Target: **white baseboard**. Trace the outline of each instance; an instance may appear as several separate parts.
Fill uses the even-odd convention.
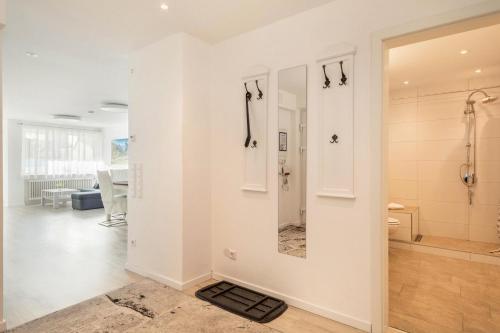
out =
[[[129,271],[151,279],[164,284],[177,290],[182,291],[190,288],[196,285],[208,280],[212,278],[212,273],[210,272],[199,276],[185,282],[182,282],[168,277],[157,273],[151,272],[134,265],[127,263],[124,268]]]
[[[182,284],[182,290],[185,290],[195,286],[212,278],[212,274],[211,272],[199,276],[190,280],[187,281]]]
[[[125,269],[132,272],[151,279],[164,284],[177,290],[182,291],[183,289],[183,285],[181,282],[163,275],[153,272],[148,271],[137,266],[128,263],[125,265]]]
[[[264,293],[283,300],[290,305],[307,311],[336,321],[356,328],[367,332],[371,332],[371,323],[364,320],[358,319],[348,315],[336,312],[300,299],[265,288],[222,274],[214,272],[212,277],[217,280],[224,280],[241,285],[248,288]]]

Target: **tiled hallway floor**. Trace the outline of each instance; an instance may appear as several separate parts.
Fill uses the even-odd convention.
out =
[[[390,269],[389,267],[390,311],[389,322],[391,327],[413,333],[446,333],[471,332],[489,333],[500,332],[500,266],[443,257],[412,251],[391,248],[389,253]]]

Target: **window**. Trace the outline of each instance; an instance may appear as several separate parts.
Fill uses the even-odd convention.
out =
[[[96,174],[96,170],[102,165],[102,133],[97,130],[93,130],[66,128],[51,126],[22,125],[22,175],[26,177],[37,176],[75,176],[92,175]]]

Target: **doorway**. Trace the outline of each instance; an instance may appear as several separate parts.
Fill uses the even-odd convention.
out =
[[[499,35],[500,20],[497,14],[452,24],[434,29],[385,40],[385,72],[383,126],[385,139],[383,145],[383,223],[385,250],[388,256],[384,271],[387,276],[384,291],[386,301],[385,316],[389,327],[406,332],[465,332],[469,331],[490,332],[500,330],[500,322],[496,316],[496,304],[492,296],[500,287],[495,281],[500,269],[500,259],[496,251],[500,246],[500,241],[497,237],[497,210],[500,203],[500,184],[495,177],[496,171],[489,171],[490,165],[497,163],[494,145],[500,107],[495,97],[500,90],[500,77],[497,72],[500,50],[485,50],[482,43],[489,34]],[[426,58],[434,52],[434,56],[426,63]]]

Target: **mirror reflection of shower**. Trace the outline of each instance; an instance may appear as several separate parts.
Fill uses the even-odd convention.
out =
[[[460,178],[462,182],[468,189],[468,197],[469,205],[472,205],[473,199],[473,189],[477,181],[476,162],[476,150],[477,146],[476,142],[477,137],[476,132],[476,115],[474,106],[476,101],[471,98],[476,94],[482,94],[484,98],[480,101],[484,104],[494,102],[498,98],[496,97],[488,95],[484,90],[476,90],[469,94],[466,103],[466,107],[464,111],[466,118],[466,162],[460,166]]]
[[[306,193],[307,184],[306,177],[307,149],[307,66],[299,66],[292,68],[281,70],[278,75],[278,102],[278,126],[277,130],[278,148],[278,241],[278,249],[280,253],[305,259],[307,250],[306,237],[307,230]]]

